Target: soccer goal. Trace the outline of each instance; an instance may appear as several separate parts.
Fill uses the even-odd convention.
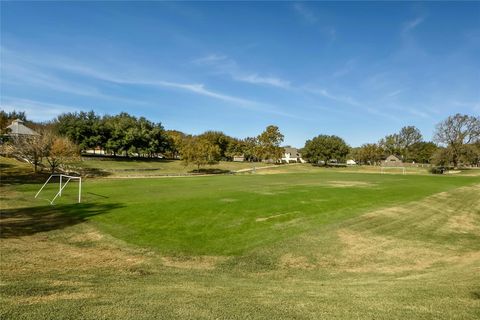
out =
[[[52,174],[47,180],[37,193],[35,196],[36,199],[42,191],[52,178],[57,177],[59,177],[59,187],[58,192],[57,192],[52,200],[48,200],[53,206],[54,202],[57,198],[62,196],[62,193],[65,188],[71,180],[77,180],[78,182],[78,203],[82,202],[81,201],[82,179],[81,177],[76,176],[72,176],[61,174]]]
[[[381,174],[385,174],[388,170],[393,170],[397,169],[399,171],[401,170],[403,175],[407,174],[406,173],[406,168],[404,167],[391,167],[381,166]]]

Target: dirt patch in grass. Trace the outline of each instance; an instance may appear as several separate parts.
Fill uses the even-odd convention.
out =
[[[440,251],[424,247],[424,243],[417,243],[413,241],[402,240],[395,238],[391,238],[374,235],[363,232],[361,233],[346,229],[341,229],[337,233],[344,247],[340,257],[337,261],[338,265],[351,272],[369,272],[394,273],[408,271],[418,271],[427,269],[434,264],[445,260],[450,256]]]
[[[148,256],[143,252],[137,252],[121,244],[117,244],[118,240],[101,235],[94,227],[83,225],[67,231],[60,237],[54,237],[39,233],[34,235],[0,240],[0,248],[3,260],[0,266],[1,274],[7,275],[13,272],[17,275],[35,273],[64,272],[82,272],[97,269],[107,270],[112,272],[129,273],[132,267],[148,264]]]
[[[95,230],[91,231],[77,234],[72,236],[69,240],[70,241],[75,243],[90,242],[96,242],[102,240],[105,236],[99,232]]]
[[[182,269],[209,270],[214,270],[219,263],[226,261],[229,257],[215,256],[192,256],[190,257],[162,257],[161,260],[164,266]]]
[[[222,202],[229,203],[238,201],[238,199],[230,198],[223,198],[218,201]]]
[[[371,187],[376,185],[373,183],[366,182],[362,181],[329,181],[325,183],[327,184],[325,185],[342,188],[345,187]]]
[[[392,206],[394,207],[385,208],[378,210],[377,210],[364,214],[364,217],[371,218],[379,217],[381,216],[395,218],[409,213],[409,209],[405,207],[399,206]]]
[[[295,212],[290,212],[278,214],[273,215],[265,217],[256,218],[255,222],[262,222],[270,220],[281,217],[292,214],[301,213],[298,211],[293,211]]]
[[[297,256],[290,253],[289,253],[282,256],[281,257],[279,262],[279,266],[284,269],[286,268],[309,270],[316,268],[316,264],[310,263],[308,258],[304,256]]]
[[[450,218],[449,218],[444,230],[451,232],[460,233],[469,233],[477,235],[480,235],[480,223],[478,222],[479,218],[478,218],[472,213],[464,213],[462,214],[456,215]]]
[[[54,293],[46,295],[34,296],[18,296],[11,300],[14,304],[18,304],[22,305],[27,304],[27,305],[32,304],[45,303],[52,302],[60,300],[72,300],[91,299],[96,297],[95,293],[89,292],[76,292],[68,293],[63,292],[59,293]]]

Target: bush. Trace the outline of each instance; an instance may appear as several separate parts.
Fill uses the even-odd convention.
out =
[[[435,167],[431,167],[429,170],[430,173],[435,174],[443,174],[447,171],[453,169],[453,167],[439,166]]]

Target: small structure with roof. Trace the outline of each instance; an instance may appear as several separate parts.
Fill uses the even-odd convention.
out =
[[[243,154],[241,155],[236,155],[233,157],[233,161],[236,162],[241,162],[245,161],[245,158]]]
[[[396,156],[394,155],[389,155],[384,161],[383,166],[392,167],[404,166],[404,164],[402,160]]]
[[[23,121],[19,119],[17,119],[13,121],[11,125],[10,125],[6,127],[11,130],[10,131],[7,135],[16,137],[29,136],[38,136],[39,134],[33,130],[25,126]]]
[[[282,155],[281,162],[284,163],[305,163],[306,161],[302,159],[301,154],[300,154],[298,149],[290,147],[285,147],[284,150],[284,154]]]

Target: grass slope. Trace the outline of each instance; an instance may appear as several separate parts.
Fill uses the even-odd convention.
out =
[[[113,208],[103,214],[94,216],[90,219],[104,231],[130,243],[155,249],[161,252],[172,254],[203,254],[224,255],[241,254],[258,246],[264,246],[322,225],[353,217],[366,211],[419,199],[426,196],[477,181],[472,177],[414,176],[343,173],[321,171],[307,174],[228,176],[163,179],[112,180],[85,181],[83,193],[84,206],[99,205]],[[72,187],[58,203],[73,203],[76,190]],[[33,195],[38,186],[21,186],[20,191]],[[69,213],[74,215],[84,210],[82,205],[69,208]],[[56,190],[47,191],[42,196],[52,197]]]
[[[413,176],[348,173],[321,170],[291,174],[124,180],[86,180],[83,205],[72,205],[73,189],[54,207],[40,200],[32,202],[31,197],[39,185],[13,184],[2,186],[1,249],[1,294],[0,315],[1,319],[112,319],[192,318],[209,319],[293,319],[393,319],[477,319],[480,315],[480,179],[476,177]]]

